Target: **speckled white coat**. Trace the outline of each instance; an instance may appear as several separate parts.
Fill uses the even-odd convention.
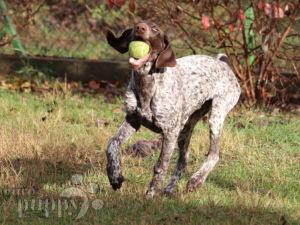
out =
[[[193,129],[198,120],[206,113],[210,111],[209,125],[210,123],[210,143],[208,159],[204,163],[202,167],[193,175],[187,185],[187,190],[191,191],[195,190],[204,183],[209,173],[214,167],[219,159],[219,139],[226,115],[232,109],[239,99],[240,93],[240,87],[234,74],[228,64],[216,58],[203,55],[193,55],[177,59],[177,63],[175,67],[169,67],[162,69],[154,69],[152,63],[148,62],[141,67],[133,71],[132,76],[125,97],[125,107],[127,115],[124,122],[115,136],[110,140],[107,151],[108,162],[107,167],[108,174],[111,183],[114,189],[120,188],[123,181],[121,170],[119,155],[119,147],[142,125],[150,129],[163,135],[163,146],[161,154],[158,161],[154,167],[154,175],[147,193],[148,196],[153,196],[162,191],[162,186],[167,170],[171,155],[177,142],[179,148],[180,154],[176,170],[169,183],[164,189],[164,193],[172,194],[177,183],[183,174],[188,160],[188,148]]]

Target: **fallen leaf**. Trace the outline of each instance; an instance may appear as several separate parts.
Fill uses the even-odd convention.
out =
[[[72,118],[68,118],[70,119],[66,120],[72,124],[76,123],[74,122],[76,121]]]
[[[108,126],[109,125],[109,121],[97,118],[96,117],[96,122],[98,126],[103,126],[101,125]]]
[[[245,125],[242,123],[239,122],[234,125],[239,129],[244,128],[245,128]]]
[[[111,104],[115,104],[116,102],[116,98],[114,97],[108,97],[106,98],[105,98],[104,102],[107,103]]]
[[[51,108],[47,110],[47,113],[53,113],[53,108]]]
[[[97,83],[97,82],[93,80],[89,82],[89,87],[93,89],[99,89],[100,87],[100,83]]]
[[[8,111],[12,112],[16,112],[16,108],[10,108],[10,110]]]
[[[256,126],[263,126],[269,123],[271,121],[265,120],[261,121],[260,121],[256,123]]]
[[[13,83],[11,87],[12,88],[16,90],[16,89],[20,89],[21,85],[18,81],[17,81]]]
[[[87,59],[91,60],[98,60],[100,59],[96,56],[92,56]]]
[[[116,81],[115,83],[108,83],[108,86],[114,88],[119,86],[120,85],[120,81]]]
[[[119,117],[115,117],[114,120],[116,122],[120,123],[121,121]]]
[[[31,87],[31,83],[27,81],[25,81],[25,82],[21,84],[21,88],[30,88]]]
[[[23,92],[26,93],[30,93],[31,92],[31,88],[23,88]]]
[[[117,113],[122,113],[123,112],[122,108],[118,107],[114,109],[113,108],[112,112]]]

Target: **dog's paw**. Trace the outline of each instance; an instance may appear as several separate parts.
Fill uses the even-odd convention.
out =
[[[160,190],[156,190],[153,188],[149,188],[146,193],[146,198],[150,199],[154,198],[154,197],[159,195],[161,192]]]
[[[114,190],[120,189],[124,180],[124,178],[121,174],[118,178],[110,180],[111,185]]]
[[[146,193],[146,198],[150,199],[154,198],[157,194],[154,190],[148,190]]]
[[[170,196],[174,194],[175,190],[175,187],[170,185],[167,185],[164,189],[164,193],[166,196]]]
[[[191,178],[188,182],[186,186],[186,192],[193,192],[200,188],[203,184],[204,182],[200,179],[195,178]]]

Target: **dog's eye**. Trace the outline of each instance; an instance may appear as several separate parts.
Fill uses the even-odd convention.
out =
[[[153,26],[152,31],[157,32],[158,32],[158,30],[155,26],[154,28]]]

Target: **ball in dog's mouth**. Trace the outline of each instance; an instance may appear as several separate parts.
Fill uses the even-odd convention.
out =
[[[139,67],[145,62],[149,59],[150,51],[151,51],[150,46],[149,44],[142,40],[135,40],[129,43],[129,63],[133,68],[137,68]]]

